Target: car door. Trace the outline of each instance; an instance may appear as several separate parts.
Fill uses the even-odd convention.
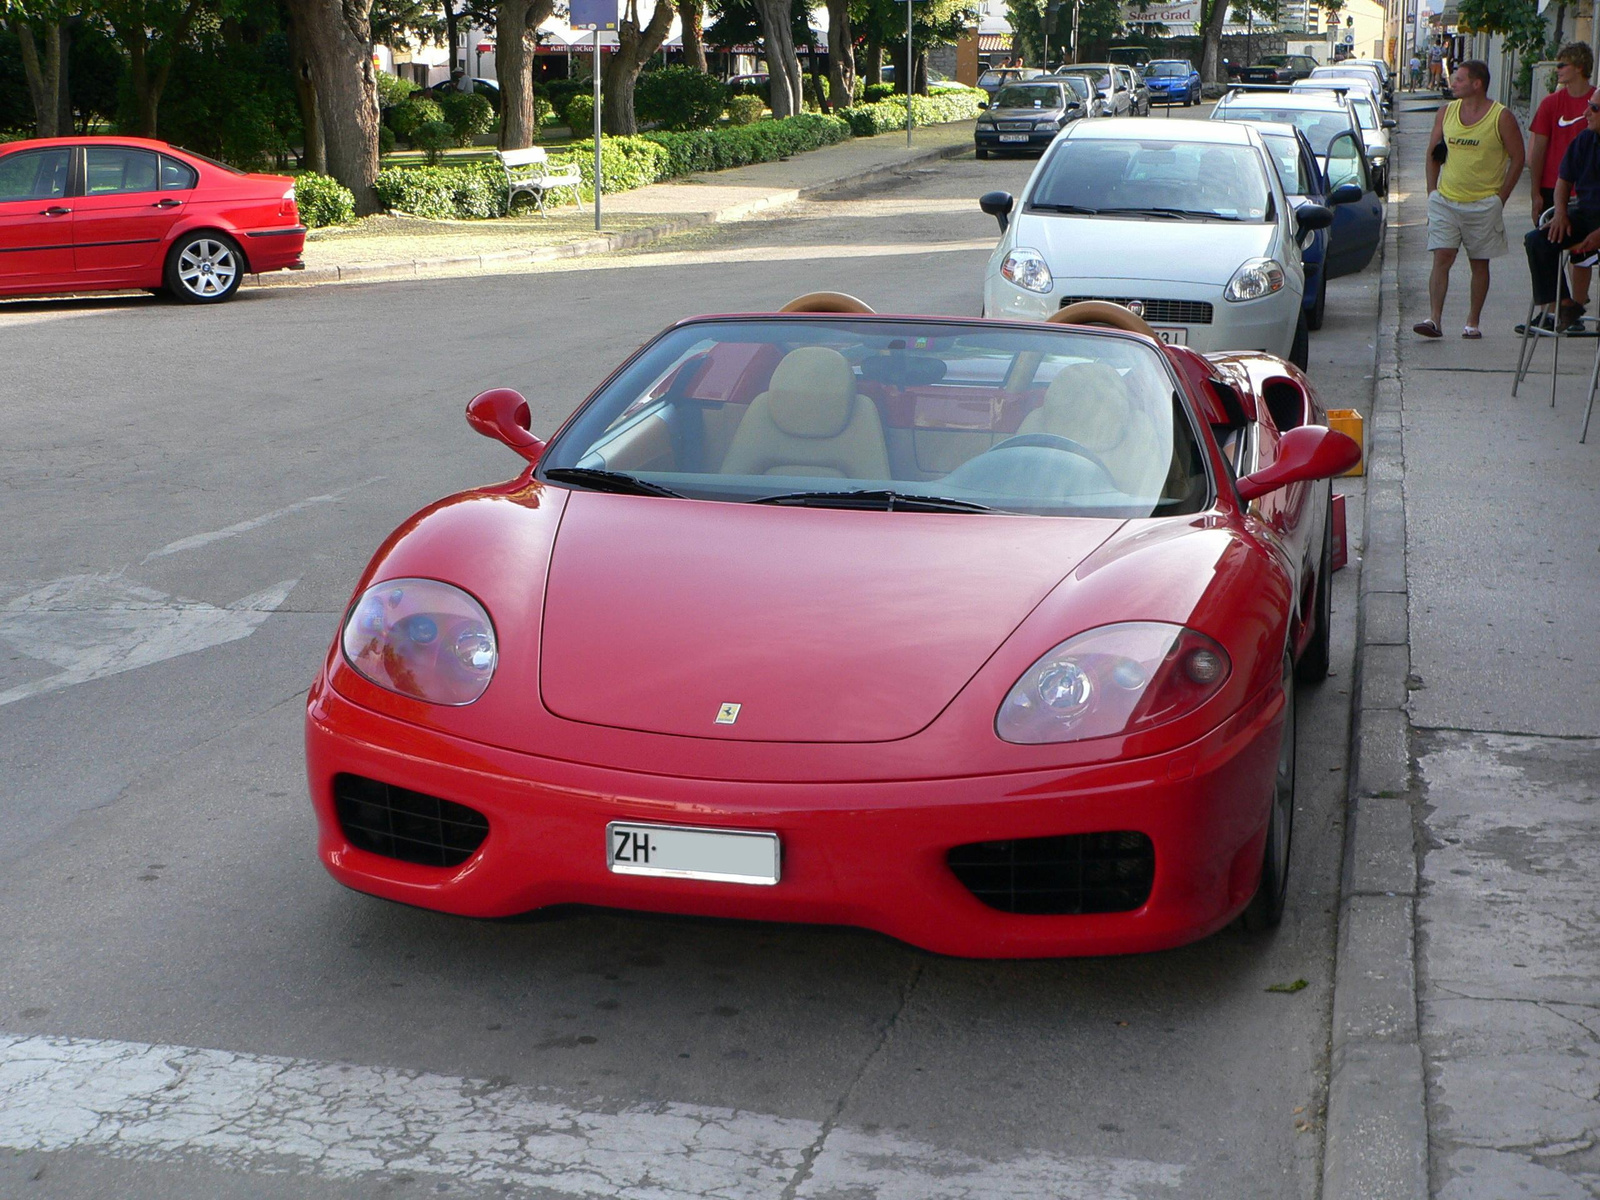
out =
[[[17,151],[0,158],[0,289],[12,286],[31,286],[70,279],[73,272],[73,202],[70,196],[71,148],[64,145]]]
[[[167,233],[180,217],[194,186],[192,168],[170,159],[188,173],[189,187],[162,192],[162,156],[145,148],[111,145],[84,146],[84,194],[77,200],[74,227],[74,258],[79,279],[101,283],[123,281],[136,285],[146,280],[159,258]]]
[[[1361,186],[1362,194],[1358,201],[1334,206],[1335,219],[1330,231],[1327,274],[1330,279],[1362,271],[1373,258],[1384,231],[1385,221],[1384,206],[1373,187],[1371,169],[1355,132],[1337,134],[1329,143],[1325,176],[1326,194],[1330,196],[1342,184],[1353,183]]]

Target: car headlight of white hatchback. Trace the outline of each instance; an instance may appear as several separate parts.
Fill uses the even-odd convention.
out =
[[[1286,280],[1284,268],[1277,260],[1269,258],[1255,258],[1245,262],[1236,272],[1225,289],[1224,296],[1227,301],[1246,301],[1258,299],[1276,292],[1284,287]]]
[[[1011,250],[1005,257],[1001,266],[1001,274],[1007,279],[1024,289],[1040,293],[1048,293],[1053,285],[1053,278],[1044,257],[1033,249],[1019,247]]]

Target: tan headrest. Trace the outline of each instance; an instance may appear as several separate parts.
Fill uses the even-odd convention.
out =
[[[1131,418],[1131,402],[1125,385],[1116,371],[1106,364],[1093,362],[1068,365],[1059,372],[1046,391],[1043,407],[1047,411],[1070,417],[1074,438],[1090,449],[1100,451],[1116,446],[1127,432]]]
[[[838,436],[849,423],[854,411],[856,393],[854,376],[848,361],[837,351],[824,347],[805,347],[788,353],[774,371],[767,393],[768,406],[773,421],[783,433],[802,438],[830,438]]]

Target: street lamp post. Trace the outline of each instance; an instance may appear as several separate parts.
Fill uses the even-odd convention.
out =
[[[906,96],[907,118],[907,149],[912,148],[912,133],[914,124],[912,99],[913,95],[914,57],[913,32],[913,24],[914,0],[906,0],[907,8],[907,46],[905,78],[904,83]]]

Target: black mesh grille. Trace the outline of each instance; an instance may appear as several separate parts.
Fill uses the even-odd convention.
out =
[[[1189,324],[1211,324],[1213,319],[1213,305],[1208,302],[1151,298],[1070,296],[1061,300],[1061,307],[1087,300],[1097,300],[1126,306],[1136,299],[1143,305],[1143,315],[1146,321],[1155,324],[1166,323]]]
[[[1107,832],[975,843],[952,848],[946,860],[960,881],[984,904],[1008,913],[1067,915],[1131,911],[1145,904],[1153,885],[1154,855],[1152,840],[1139,832]]]
[[[338,818],[347,839],[358,849],[420,865],[453,868],[466,860],[482,843],[488,832],[488,822],[481,813],[459,804],[354,775],[340,774],[334,779],[334,796]]]

